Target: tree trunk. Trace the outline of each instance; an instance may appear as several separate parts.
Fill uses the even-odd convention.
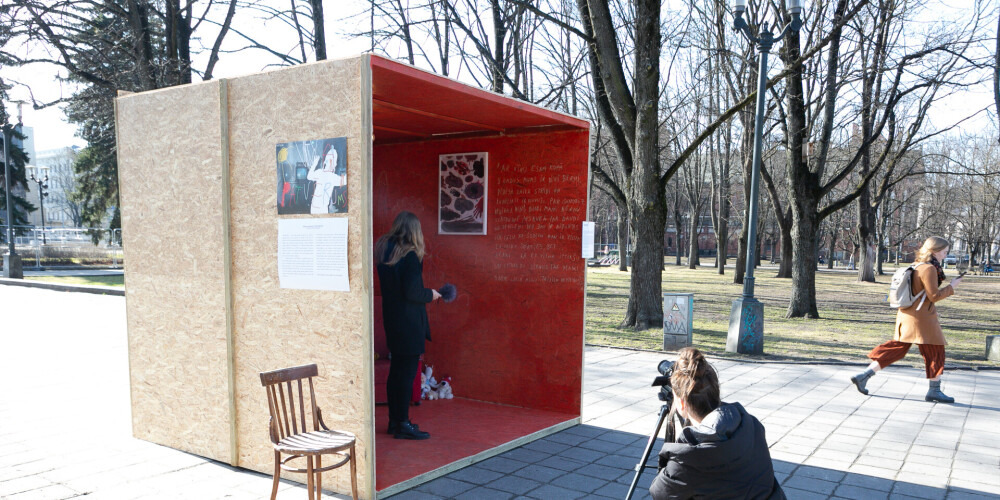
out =
[[[878,225],[876,227],[877,231],[876,242],[877,240],[876,255],[876,271],[877,275],[881,276],[885,275],[883,267],[884,261],[887,256],[886,239],[886,234],[888,221],[888,217],[880,217]]]
[[[755,256],[754,269],[759,268],[763,259],[764,243],[762,238],[758,237],[756,245]],[[762,234],[759,230],[758,235]]]
[[[802,206],[797,202],[793,211],[793,220],[792,239],[793,243],[792,256],[792,271],[793,287],[789,307],[785,317],[791,318],[796,317],[819,318],[815,295],[815,277],[818,242],[817,232],[818,224],[816,206],[809,204]],[[808,202],[812,200],[800,200]]]
[[[728,243],[728,209],[720,209],[720,213],[719,228],[716,235],[717,249],[717,258],[716,266],[719,274],[724,275],[727,261]],[[721,202],[724,207],[728,205],[728,197]]]
[[[324,60],[327,58],[326,50],[325,29],[325,23],[323,9],[323,4],[322,0],[310,0],[312,11],[314,29],[313,38],[314,49],[317,61]]]
[[[505,58],[504,47],[508,27],[504,21],[499,3],[499,0],[490,0],[494,29],[494,56],[493,54],[494,65],[492,73],[492,81],[491,90],[497,93],[503,93],[504,83],[504,74]]]
[[[663,243],[666,219],[666,206],[665,193],[660,181],[658,130],[659,122],[659,62],[661,45],[659,0],[636,0],[635,74],[634,79],[636,111],[634,161],[630,191],[630,216],[633,222],[635,249],[632,260],[631,287],[628,308],[624,324],[640,330],[662,326],[662,285]]]
[[[858,231],[859,246],[858,259],[858,276],[857,281],[862,282],[874,282],[874,264],[875,253],[873,244],[874,238],[871,229],[873,228],[863,221],[867,220],[868,216],[862,216],[859,218]],[[863,194],[861,198],[866,198]]]
[[[187,2],[185,10],[179,18],[179,41],[178,52],[180,79],[180,83],[185,84],[192,83],[191,60],[191,53],[190,49],[192,32],[192,28],[191,23],[193,2]]]
[[[629,229],[627,211],[621,207],[618,207],[617,214],[618,239],[619,257],[619,263],[618,267],[619,271],[628,271],[627,263],[627,259],[629,243],[628,239],[629,235]]]
[[[682,246],[683,224],[682,214],[680,210],[679,193],[678,196],[675,200],[673,215],[675,234],[675,265],[679,267],[682,263],[681,252]]]
[[[738,241],[738,251],[736,259],[735,269],[733,279],[733,284],[742,284],[744,281],[744,276],[746,272],[746,253],[748,238],[748,229],[746,224],[744,223],[741,229]]]
[[[688,262],[688,269],[696,269],[699,264],[700,266],[699,251],[699,241],[698,232],[699,220],[700,218],[698,214],[692,211],[689,220]]]
[[[663,321],[662,308],[662,271],[663,254],[662,250],[663,230],[666,220],[664,204],[641,212],[633,219],[635,239],[635,249],[632,256],[632,265],[630,285],[631,289],[626,319],[622,326],[633,326],[637,331],[661,326]]]
[[[819,318],[815,295],[815,277],[818,239],[817,235],[819,220],[817,208],[820,197],[817,188],[818,180],[807,164],[803,154],[806,130],[806,113],[802,77],[803,71],[801,67],[796,71],[791,72],[786,79],[786,107],[787,137],[786,162],[791,192],[793,254],[792,271],[792,292],[786,317],[800,317]],[[798,32],[790,32],[784,42],[782,51],[786,65],[798,59],[800,41]]]
[[[781,229],[781,234],[780,238],[781,244],[781,249],[779,269],[778,273],[776,277],[781,278],[792,278],[792,268],[793,242],[791,234],[791,225],[789,225],[787,235],[783,226]]]
[[[151,90],[157,88],[153,67],[153,54],[148,15],[146,4],[135,0],[129,1],[129,17],[131,28],[134,34],[135,40],[133,44],[132,51],[140,84],[139,90]]]
[[[883,268],[884,260],[884,253],[885,249],[883,243],[880,241],[876,249],[876,274],[882,277],[885,273]]]
[[[752,113],[746,115],[752,117],[743,119],[744,129],[741,135],[741,153],[743,168],[743,198],[744,202],[742,223],[738,243],[738,249],[733,284],[743,284],[746,271],[746,260],[749,226],[749,207],[752,164],[752,155],[754,140],[753,132],[755,125]],[[751,73],[755,75],[757,71]]]
[[[838,235],[836,229],[830,231],[830,239],[828,256],[827,261],[827,269],[833,269],[834,265],[834,257],[836,245],[837,237]]]

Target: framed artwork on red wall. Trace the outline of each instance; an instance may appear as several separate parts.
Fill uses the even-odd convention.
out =
[[[484,152],[439,155],[439,189],[438,234],[475,235],[487,235],[486,215],[487,211],[487,189],[488,153]]]

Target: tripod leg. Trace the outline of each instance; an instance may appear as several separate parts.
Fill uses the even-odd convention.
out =
[[[669,414],[669,405],[662,405],[660,411],[655,429],[650,436],[641,458],[635,469],[636,473],[627,492],[625,500],[631,500],[636,488],[641,475],[651,454],[651,452],[665,420]]]

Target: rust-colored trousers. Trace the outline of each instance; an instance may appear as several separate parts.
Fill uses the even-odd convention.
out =
[[[908,352],[912,344],[893,340],[884,343],[874,348],[868,355],[869,358],[878,362],[880,367],[884,368],[897,361],[904,358]],[[941,345],[918,344],[919,351],[925,361],[925,369],[927,378],[930,379],[938,377],[942,375],[945,361],[945,346]]]

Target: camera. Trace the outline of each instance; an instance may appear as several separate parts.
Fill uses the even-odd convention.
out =
[[[651,386],[660,388],[658,399],[666,403],[668,407],[672,404],[673,396],[670,379],[672,375],[674,364],[674,362],[664,359],[657,365],[657,371],[661,374],[655,378]]]
[[[664,431],[664,441],[674,441],[677,416],[671,414],[671,408],[674,397],[670,380],[674,367],[674,362],[664,359],[658,365],[656,370],[661,374],[655,378],[651,386],[660,388],[658,395],[658,399],[663,402],[655,429],[650,436],[643,453],[638,463],[634,468],[636,472],[626,495],[626,500],[630,500],[635,492],[640,476],[645,469],[655,467],[647,464],[653,448],[661,430],[666,423]],[[656,468],[659,469],[665,465],[661,460]]]

